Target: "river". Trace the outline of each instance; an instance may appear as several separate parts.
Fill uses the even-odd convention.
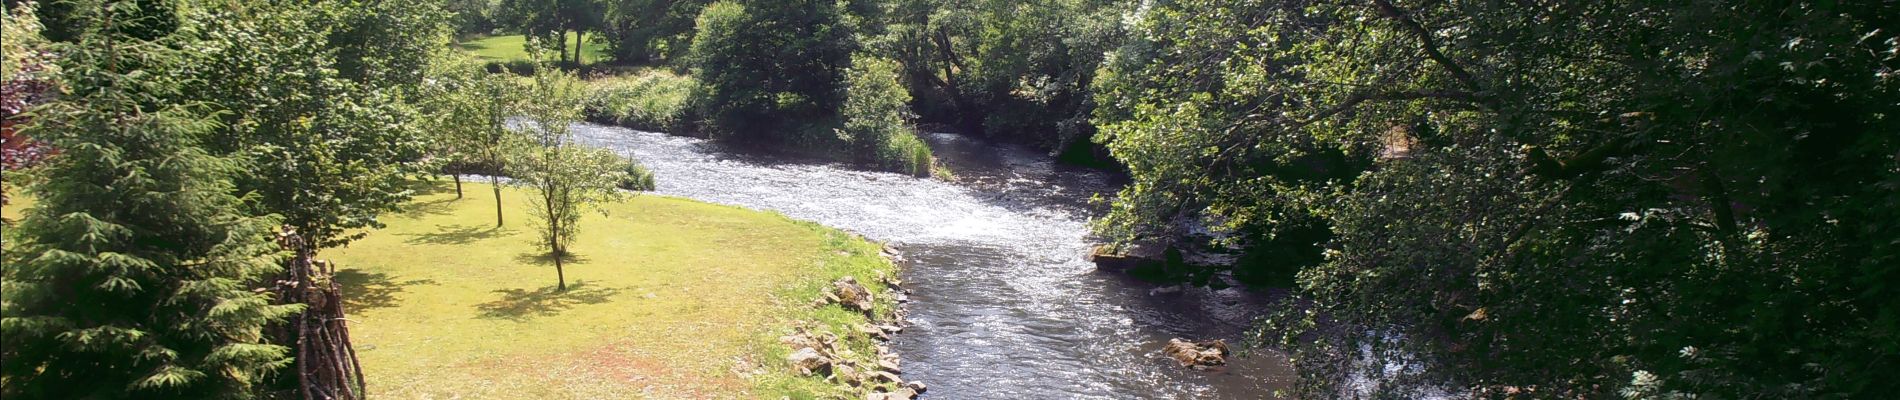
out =
[[[590,124],[577,124],[573,131],[578,142],[635,155],[655,173],[660,194],[770,211],[843,229],[891,244],[911,261],[901,273],[913,300],[906,305],[911,325],[891,343],[903,358],[904,378],[929,384],[929,399],[1013,399],[1028,398],[1101,399],[1272,398],[1276,389],[1288,389],[1294,374],[1283,355],[1262,350],[1234,360],[1221,372],[1186,370],[1159,355],[1161,347],[1172,337],[1236,339],[1266,303],[1262,297],[1239,289],[1155,290],[1154,285],[1097,270],[1083,259],[1089,248],[1088,220],[1101,211],[1088,198],[1112,195],[1120,181],[1114,174],[1055,163],[1052,158],[1019,146],[987,143],[952,134],[926,134],[924,139],[957,176],[955,182],[849,169],[841,166],[730,151],[706,140]]]

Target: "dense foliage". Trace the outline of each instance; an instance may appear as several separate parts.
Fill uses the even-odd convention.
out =
[[[207,143],[216,152],[242,156],[248,173],[238,179],[240,189],[257,195],[262,212],[278,214],[316,245],[326,248],[343,244],[362,235],[354,229],[380,226],[375,217],[406,201],[405,174],[417,171],[430,139],[420,128],[423,119],[409,99],[433,55],[447,39],[431,9],[396,5],[392,2],[319,3],[304,5],[266,3],[198,7],[188,21],[203,37],[190,44],[195,58],[188,73],[196,78],[185,94],[224,108],[223,123]]]
[[[1298,286],[1307,301],[1274,319],[1269,333],[1296,351],[1311,397],[1335,397],[1342,388],[1389,394],[1436,387],[1487,397],[1515,393],[1554,397],[1869,398],[1895,391],[1900,363],[1900,308],[1893,283],[1900,268],[1900,123],[1900,45],[1892,3],[1778,2],[1352,2],[1188,0],[1156,3],[1132,18],[1135,39],[1110,56],[1097,115],[1109,145],[1135,176],[1102,227],[1124,237],[1157,234],[1183,215],[1221,226],[1257,251],[1301,261]],[[1357,380],[1372,387],[1327,385]]]
[[[900,63],[920,115],[927,121],[948,124],[964,132],[1028,143],[1077,161],[1092,161],[1098,158],[1091,140],[1095,130],[1089,120],[1094,106],[1090,88],[1105,51],[1112,49],[1122,37],[1120,19],[1129,2],[1085,0],[980,1],[896,0],[867,15],[866,31],[868,46]]]
[[[840,12],[834,2],[818,0],[721,2],[706,7],[698,17],[691,53],[694,74],[703,87],[702,115],[707,119],[705,128],[713,137],[746,144],[793,144],[817,140],[809,127],[832,120],[843,101],[843,77],[850,62],[851,31],[840,23]]]
[[[910,98],[899,82],[898,66],[890,60],[861,56],[853,60],[854,65],[847,78],[847,98],[841,110],[844,125],[837,132],[853,157],[859,162],[877,165],[881,168],[900,171],[920,176],[928,176],[931,165],[930,150],[916,135],[908,105]]]
[[[622,171],[625,174],[617,185],[618,188],[631,191],[652,191],[657,189],[657,184],[653,173],[640,162],[636,159],[628,158],[625,162]]]
[[[698,82],[691,77],[660,70],[647,70],[637,74],[595,78],[588,83],[584,100],[585,114],[592,120],[640,129],[657,131],[682,133],[695,131],[696,118],[691,101],[700,91]]]
[[[38,201],[16,228],[9,228],[3,269],[4,301],[0,301],[0,395],[11,398],[249,398],[270,372],[291,362],[285,346],[263,343],[263,327],[298,311],[298,306],[272,305],[269,296],[249,289],[277,271],[277,246],[271,240],[277,220],[244,214],[229,178],[239,170],[233,160],[211,155],[198,146],[219,125],[203,104],[162,102],[179,96],[185,55],[177,49],[182,36],[144,25],[132,32],[118,22],[169,18],[170,9],[110,6],[96,2],[71,2],[64,16],[87,23],[67,27],[70,41],[52,47],[61,57],[63,97],[38,109],[30,134],[63,150],[38,172],[45,176],[28,190]]]

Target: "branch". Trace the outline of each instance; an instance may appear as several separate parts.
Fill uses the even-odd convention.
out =
[[[1472,74],[1454,62],[1439,49],[1439,45],[1429,31],[1418,22],[1407,15],[1388,0],[1373,0],[1381,15],[1394,20],[1421,40],[1423,49],[1428,57],[1445,68],[1459,81],[1469,89],[1475,91],[1482,90]]]

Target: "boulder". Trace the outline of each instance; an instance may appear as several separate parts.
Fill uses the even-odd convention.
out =
[[[927,391],[927,385],[920,381],[912,381],[905,384],[905,387],[913,390],[918,393],[923,393]]]
[[[1164,354],[1178,362],[1181,366],[1204,370],[1225,365],[1225,358],[1231,354],[1227,345],[1223,340],[1201,341],[1192,341],[1176,338],[1170,340],[1169,344],[1162,350]]]
[[[896,383],[901,385],[904,381],[897,375],[889,371],[878,371],[869,375],[874,380],[872,381],[881,380],[887,382]]]
[[[788,360],[793,367],[794,371],[801,375],[810,375],[821,372],[829,372],[829,368],[831,364],[831,360],[820,353],[814,348],[807,347],[798,349],[788,356]]]
[[[1118,272],[1125,272],[1133,270],[1163,268],[1168,260],[1169,250],[1174,249],[1171,244],[1159,241],[1137,241],[1120,245],[1113,245],[1107,244],[1095,246],[1087,257],[1088,261],[1095,263],[1099,269]]]
[[[836,297],[834,301],[848,309],[866,312],[870,312],[873,308],[874,301],[871,292],[850,276],[846,276],[834,283],[830,299]]]
[[[856,386],[860,384],[862,380],[860,375],[856,369],[849,365],[842,364],[838,364],[831,369],[830,373],[830,377],[839,383],[852,386]]]
[[[866,400],[910,400],[915,398],[918,394],[914,390],[907,388],[900,388],[892,392],[888,392],[870,393],[866,395]]]

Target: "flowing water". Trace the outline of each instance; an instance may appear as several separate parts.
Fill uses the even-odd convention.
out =
[[[1262,297],[1240,290],[1165,290],[1112,273],[1100,272],[1083,259],[1090,247],[1087,221],[1100,211],[1087,201],[1092,195],[1112,195],[1119,182],[1113,174],[1056,164],[1050,157],[1016,146],[989,144],[950,134],[925,135],[937,156],[957,174],[956,183],[727,151],[705,140],[581,123],[573,131],[580,142],[635,155],[655,173],[661,194],[777,212],[889,242],[911,261],[900,275],[913,292],[907,305],[911,326],[892,341],[903,358],[904,378],[928,383],[927,399],[1097,398],[1269,398],[1289,384],[1293,374],[1283,356],[1265,351],[1235,360],[1222,372],[1184,370],[1159,353],[1170,337],[1235,339],[1264,305]]]

